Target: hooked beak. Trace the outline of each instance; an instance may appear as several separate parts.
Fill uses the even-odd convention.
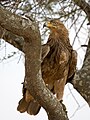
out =
[[[44,22],[43,28],[46,27],[50,28],[54,26],[49,22],[45,23]]]
[[[46,27],[46,23],[44,23],[43,26],[43,28]]]

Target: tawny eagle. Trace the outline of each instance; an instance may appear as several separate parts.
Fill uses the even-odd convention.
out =
[[[76,69],[76,64],[77,60],[76,51],[75,52],[70,44],[68,31],[62,22],[58,20],[54,19],[43,25],[50,29],[50,34],[48,40],[46,44],[42,45],[42,61],[41,65],[42,77],[46,85],[54,95],[55,93],[57,98],[60,102],[62,100],[65,84],[70,80],[72,79],[75,73]],[[39,105],[37,101],[33,99],[29,92],[26,88],[23,88],[23,97],[20,101],[17,109],[19,110],[17,111],[23,112],[27,111],[27,113],[32,114],[34,115],[38,113],[41,106]]]

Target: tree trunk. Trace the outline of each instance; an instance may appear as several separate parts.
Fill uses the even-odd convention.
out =
[[[41,71],[41,48],[40,36],[38,28],[36,24],[29,20],[25,19],[22,18],[4,9],[0,8],[0,23],[1,27],[2,27],[7,30],[19,36],[22,36],[24,39],[23,51],[25,52],[25,76],[26,86],[28,90],[29,90],[31,94],[45,109],[49,118],[49,120],[68,120],[68,118],[65,111],[64,112],[63,106],[53,95],[46,87],[44,81],[42,80]]]

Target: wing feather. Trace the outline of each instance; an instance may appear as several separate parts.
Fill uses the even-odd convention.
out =
[[[50,46],[46,44],[45,44],[43,45],[42,46],[42,59],[43,61],[45,57],[46,57],[50,50]]]

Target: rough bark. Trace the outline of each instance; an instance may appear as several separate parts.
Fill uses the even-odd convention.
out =
[[[12,45],[20,50],[22,50],[24,42],[24,38],[16,35],[4,29],[0,26],[0,38],[4,39],[4,40]]]
[[[29,90],[31,94],[45,109],[48,115],[49,119],[50,120],[68,120],[68,118],[64,110],[63,111],[63,106],[53,95],[46,87],[45,84],[42,79],[41,72],[41,65],[40,56],[41,51],[40,46],[41,48],[40,36],[37,25],[31,21],[26,19],[24,19],[4,9],[0,8],[0,26],[9,31],[19,36],[21,36],[23,37],[25,41],[24,42],[23,49],[25,53],[25,76],[26,86],[28,90]]]
[[[33,36],[34,32],[38,32],[34,30],[36,30],[35,23],[29,20],[30,19],[21,18],[20,16],[13,14],[10,12],[2,8],[0,8],[0,26],[13,33],[14,34],[19,35],[17,36],[21,36],[25,38],[30,38],[30,35],[33,39],[34,35]]]

